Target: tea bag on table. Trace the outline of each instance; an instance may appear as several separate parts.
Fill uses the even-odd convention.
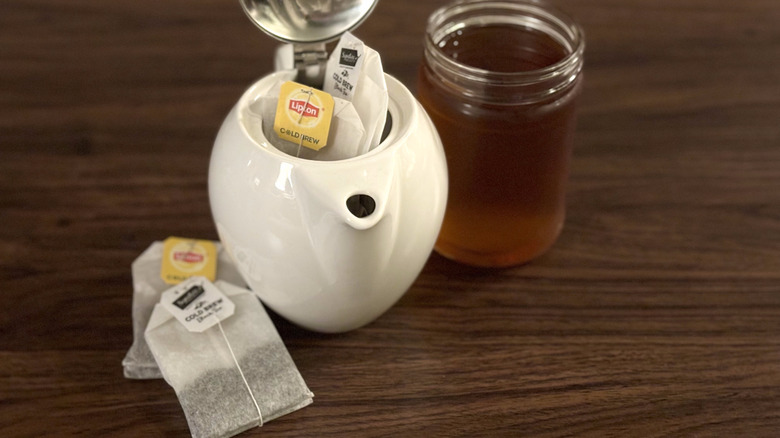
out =
[[[199,277],[193,277],[163,294],[162,302],[155,307],[146,332],[146,339],[165,379],[174,389],[185,413],[193,438],[210,438],[229,437],[311,404],[313,395],[308,389],[266,312],[255,295],[248,290],[219,281],[214,285]],[[183,320],[197,321],[203,318],[198,324],[214,324],[200,332],[190,331],[171,311],[173,305],[183,304]],[[233,314],[223,318],[222,313],[208,314],[224,304],[211,297],[212,288],[219,290],[234,307]],[[176,300],[164,304],[172,291]]]
[[[132,263],[133,291],[132,312],[134,339],[132,344],[122,362],[125,377],[133,379],[148,379],[163,378],[144,338],[144,332],[155,305],[159,303],[162,292],[172,286],[161,278],[161,269],[164,243],[160,241],[155,241]],[[219,242],[211,242],[216,246],[217,256],[216,279],[224,280],[236,285],[245,286],[245,283],[229,256]]]

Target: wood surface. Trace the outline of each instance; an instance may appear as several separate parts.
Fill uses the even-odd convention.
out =
[[[315,398],[315,404],[241,435],[274,437],[525,436],[657,437],[662,436],[774,437],[780,435],[780,4],[775,0],[557,0],[586,29],[586,78],[569,189],[568,216],[563,234],[550,252],[528,265],[504,270],[472,270],[433,254],[417,281],[399,303],[371,325],[343,335],[315,335],[274,317],[276,325]],[[251,25],[236,1],[132,0],[2,0],[0,8],[0,437],[78,436],[145,437],[190,436],[174,391],[163,380],[126,381],[120,363],[132,341],[130,264],[152,241],[175,235],[216,239],[206,194],[209,152],[220,123],[244,89],[271,69],[274,42]],[[426,17],[443,1],[382,0],[372,15],[355,33],[382,54],[385,69],[413,89]]]

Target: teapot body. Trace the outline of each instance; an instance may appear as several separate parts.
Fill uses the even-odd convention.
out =
[[[249,286],[267,306],[290,321],[308,329],[323,332],[344,332],[367,324],[389,309],[409,288],[421,271],[432,250],[443,219],[447,195],[447,169],[441,142],[428,116],[408,90],[394,78],[386,75],[389,97],[389,115],[392,125],[386,138],[374,149],[358,157],[335,161],[318,161],[295,158],[274,148],[261,132],[251,131],[246,115],[247,107],[279,80],[277,73],[261,79],[247,90],[225,119],[216,139],[211,158],[208,181],[211,210],[220,239]],[[348,199],[370,199],[369,211],[356,212]]]

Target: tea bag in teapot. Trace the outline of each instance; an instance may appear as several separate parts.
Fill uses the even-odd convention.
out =
[[[281,89],[284,83],[295,77],[295,71],[286,71],[281,74],[282,78],[264,95],[248,106],[247,117],[248,133],[255,139],[262,138],[257,130],[262,129],[263,134],[273,146],[289,155],[312,160],[331,161],[351,158],[365,152],[361,148],[361,140],[364,136],[364,128],[355,108],[349,101],[333,97],[334,105],[326,145],[318,150],[307,148],[300,142],[295,142],[284,139],[274,130],[274,122],[277,112]]]
[[[342,35],[338,44],[329,57],[326,67],[323,90],[335,96],[351,101],[357,111],[365,129],[365,135],[361,140],[361,153],[365,153],[379,145],[386,121],[388,106],[388,93],[380,55],[350,33],[346,32]]]
[[[220,281],[212,284],[202,277],[194,277],[163,293],[160,303],[155,307],[145,334],[147,341],[165,379],[173,388],[183,408],[193,438],[212,438],[229,437],[311,404],[313,395],[307,387],[263,307],[255,295],[248,290]]]
[[[136,258],[131,267],[133,282],[132,315],[134,340],[122,362],[125,377],[135,379],[150,379],[161,378],[162,375],[144,338],[144,332],[155,305],[160,301],[161,293],[172,286],[164,281],[161,275],[161,268],[163,257],[164,242],[156,240],[143,253]],[[245,283],[229,256],[219,242],[211,242],[215,247],[217,253],[216,278],[245,287]]]

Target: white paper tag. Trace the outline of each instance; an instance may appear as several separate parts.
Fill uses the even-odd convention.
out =
[[[234,303],[230,300],[212,283],[204,277],[195,276],[163,292],[161,299],[162,306],[167,310],[191,332],[202,332],[233,315],[235,308]]]
[[[342,36],[339,43],[330,56],[326,66],[323,90],[336,97],[351,101],[355,90],[363,63],[364,47],[364,43],[347,31]]]

